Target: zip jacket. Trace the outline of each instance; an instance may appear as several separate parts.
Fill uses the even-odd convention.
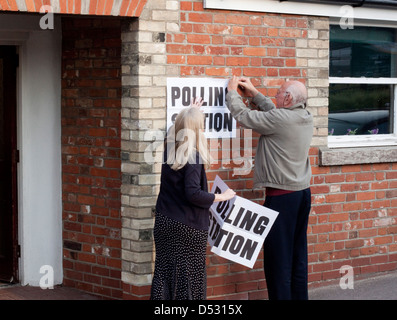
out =
[[[246,107],[240,95],[234,90],[230,90],[226,96],[226,104],[232,115],[243,127],[254,130],[261,135],[258,142],[255,158],[254,171],[254,188],[259,188],[268,187],[285,190],[298,191],[310,187],[311,171],[308,154],[313,133],[313,117],[305,108],[304,103],[299,103],[288,108],[276,108],[271,99],[259,93],[251,100],[260,110],[252,110]]]

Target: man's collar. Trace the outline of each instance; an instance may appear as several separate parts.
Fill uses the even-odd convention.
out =
[[[283,107],[279,109],[291,109],[289,110],[300,108],[304,109],[306,108],[306,104],[302,103],[298,103],[294,105],[293,105],[290,107],[285,107],[287,108]]]

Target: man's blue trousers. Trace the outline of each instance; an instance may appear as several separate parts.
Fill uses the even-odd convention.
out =
[[[307,241],[307,233],[308,219],[311,207],[311,193],[310,188],[282,195],[266,197],[264,206],[279,212],[279,214],[270,231],[264,243],[264,267],[269,299],[272,300],[308,300],[308,274]]]

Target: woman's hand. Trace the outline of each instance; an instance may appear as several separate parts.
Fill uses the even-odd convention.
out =
[[[194,98],[192,103],[191,106],[192,107],[200,109],[203,104],[204,101],[203,100],[201,97],[197,97],[199,98]]]
[[[214,202],[221,202],[229,200],[233,198],[236,194],[232,189],[227,189],[226,191],[221,194],[215,194],[215,198]]]

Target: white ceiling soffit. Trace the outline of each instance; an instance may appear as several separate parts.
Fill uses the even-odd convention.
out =
[[[209,9],[217,9],[243,11],[266,12],[273,13],[294,14],[305,15],[322,16],[344,18],[366,19],[388,21],[397,21],[397,9],[391,8],[355,7],[337,4],[323,4],[310,2],[267,0],[204,0],[204,8]]]

